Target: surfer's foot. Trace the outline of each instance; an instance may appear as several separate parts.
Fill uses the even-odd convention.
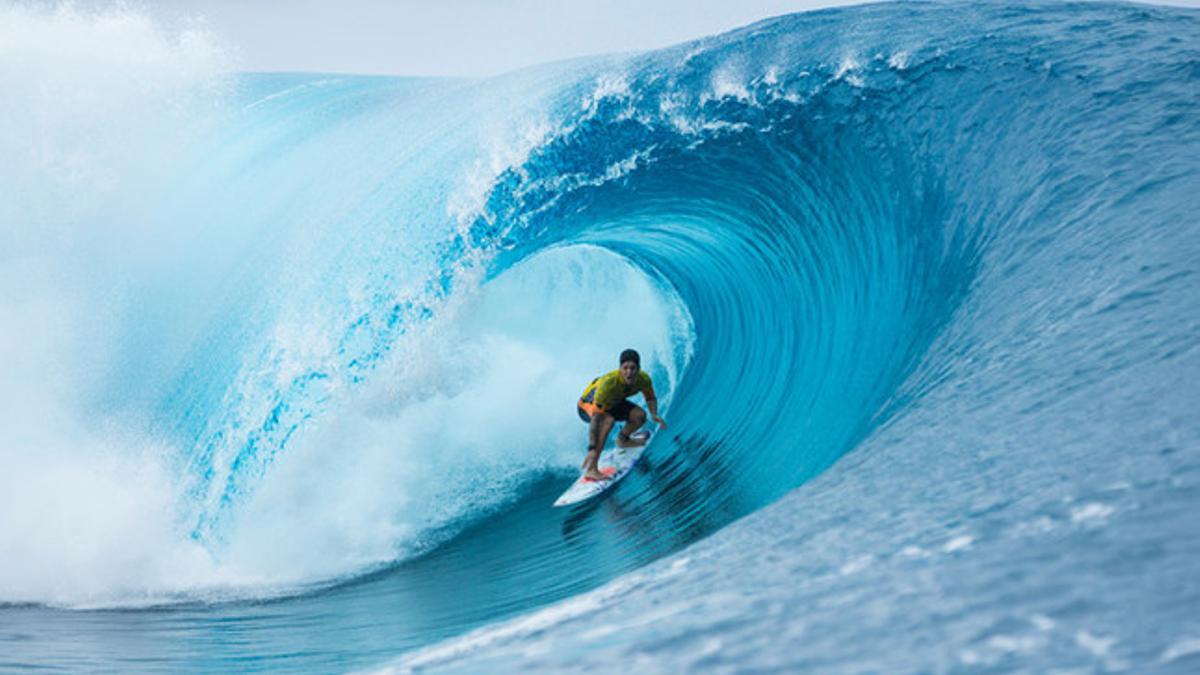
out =
[[[631,437],[619,436],[617,442],[618,447],[623,448],[629,448],[642,446],[646,444],[646,438],[643,434]]]
[[[584,473],[584,479],[590,481],[600,481],[608,479],[608,476],[598,471],[593,470]]]

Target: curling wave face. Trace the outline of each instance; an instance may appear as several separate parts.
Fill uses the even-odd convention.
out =
[[[780,498],[890,426],[910,418],[977,364],[992,373],[1038,361],[1036,352],[989,357],[1022,326],[1045,335],[1056,323],[1021,311],[1094,295],[1099,272],[1076,260],[1120,261],[1120,247],[1200,208],[1183,186],[1198,173],[1194,59],[1160,25],[1200,35],[1193,14],[1131,7],[961,7],[881,5],[784,17],[659,52],[554,64],[484,81],[247,74],[225,87],[155,193],[145,251],[123,252],[133,271],[92,265],[82,280],[43,279],[44,297],[75,296],[84,283],[113,291],[94,298],[108,322],[88,333],[101,363],[68,416],[108,447],[131,443],[153,458],[153,488],[128,493],[168,514],[138,556],[188,574],[157,574],[146,584],[119,573],[62,593],[27,569],[0,600],[60,604],[125,604],[293,596],[257,625],[260,645],[298,646],[293,620],[320,614],[321,645],[311,664],[361,664],[570,596],[673,552]],[[583,431],[571,408],[579,390],[626,346],[639,347],[662,395],[669,427],[612,497],[568,513],[548,509],[581,460]],[[1161,306],[1188,313],[1176,285],[1196,245],[1179,243],[1147,263],[1166,289]],[[1154,307],[1141,319],[1178,344]],[[77,568],[97,569],[95,552],[74,552]],[[234,603],[196,611],[244,615],[247,607]],[[108,206],[96,211],[114,222],[128,214]],[[231,650],[231,661],[253,654],[253,645]],[[23,240],[29,259],[47,252]],[[102,474],[119,486],[122,468]]]

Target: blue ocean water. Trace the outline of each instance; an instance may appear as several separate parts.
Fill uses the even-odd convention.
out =
[[[166,44],[163,72],[121,62],[151,85],[95,91],[67,77],[59,90],[5,70],[11,105],[4,188],[0,359],[6,364],[0,488],[0,667],[84,670],[551,670],[905,672],[1076,671],[1195,672],[1200,661],[1200,427],[1200,290],[1200,14],[1193,10],[1101,3],[979,5],[876,4],[786,16],[662,51],[555,63],[485,80],[248,73],[228,78],[185,38]],[[575,477],[585,441],[573,399],[628,346],[640,348],[669,420],[638,469],[608,496],[571,510],[548,508]],[[62,13],[37,25],[49,32],[81,20]],[[125,15],[126,38],[153,39]]]

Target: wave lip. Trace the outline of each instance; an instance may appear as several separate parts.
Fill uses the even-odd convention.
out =
[[[673,413],[685,430],[662,453],[686,464],[670,468],[661,482],[681,484],[680,493],[649,506],[669,511],[685,503],[698,519],[707,511],[693,504],[739,500],[747,510],[765,504],[826,467],[888,417],[901,383],[950,318],[973,280],[978,252],[974,224],[957,223],[944,175],[915,161],[913,143],[892,129],[893,118],[861,111],[867,99],[902,100],[909,93],[892,60],[881,57],[865,68],[853,63],[766,62],[764,75],[731,80],[730,54],[748,70],[761,46],[754,43],[763,35],[778,35],[785,44],[792,38],[783,21],[749,31],[753,37],[701,48],[671,50],[629,65],[622,78],[599,80],[580,110],[522,164],[502,174],[468,236],[475,245],[500,248],[499,268],[547,244],[585,242],[612,250],[674,287],[695,322],[696,356],[683,381]],[[694,477],[701,472],[721,477],[709,486]]]

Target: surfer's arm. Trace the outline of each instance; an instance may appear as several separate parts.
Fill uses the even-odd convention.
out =
[[[651,417],[661,428],[666,428],[665,420],[658,415],[658,403],[656,398],[647,398],[646,401]]]
[[[653,420],[662,428],[666,428],[666,424],[662,417],[658,416],[658,402],[652,386],[648,384],[643,392],[648,409]]]

